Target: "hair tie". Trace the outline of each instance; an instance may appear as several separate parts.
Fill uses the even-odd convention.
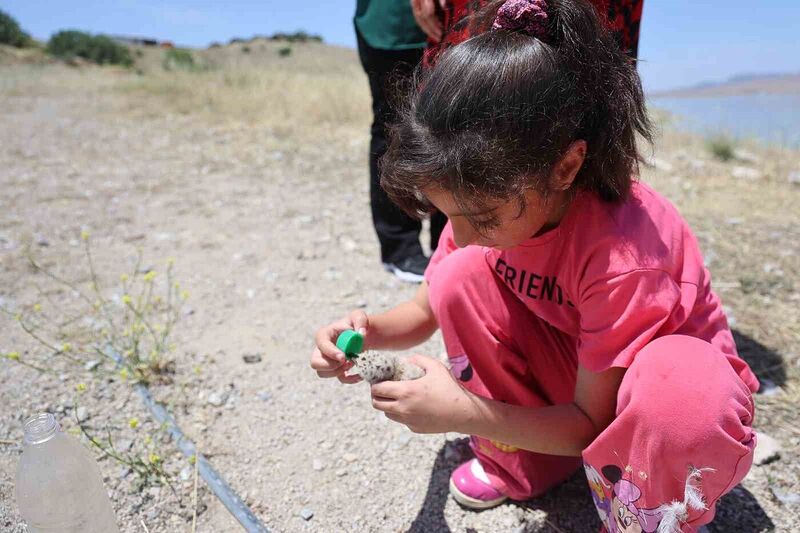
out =
[[[548,5],[545,0],[507,0],[499,9],[491,29],[503,29],[513,31],[521,31],[542,40],[547,36],[546,24],[548,17],[546,10]]]

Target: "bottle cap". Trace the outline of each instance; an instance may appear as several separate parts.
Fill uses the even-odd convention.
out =
[[[356,359],[363,349],[364,337],[359,333],[353,330],[345,330],[337,337],[336,345],[345,355],[346,359],[351,360]]]

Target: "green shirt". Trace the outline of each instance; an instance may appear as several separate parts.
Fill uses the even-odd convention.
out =
[[[379,49],[398,50],[421,48],[426,45],[426,35],[418,26],[413,16],[409,0],[358,0],[354,20],[355,25],[362,37],[370,47]]]

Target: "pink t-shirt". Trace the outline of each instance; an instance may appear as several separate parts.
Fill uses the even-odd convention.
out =
[[[540,236],[532,238],[509,250],[485,249],[486,261],[503,283],[538,317],[575,339],[579,364],[592,371],[599,372],[612,367],[629,367],[640,349],[653,339],[670,334],[682,334],[706,340],[727,356],[735,370],[752,391],[758,390],[758,381],[738,354],[719,299],[711,289],[710,279],[695,237],[686,223],[671,204],[647,185],[636,182],[629,200],[620,204],[610,204],[587,192],[579,193],[558,227]],[[451,227],[448,223],[426,273],[427,278],[441,259],[456,248]]]

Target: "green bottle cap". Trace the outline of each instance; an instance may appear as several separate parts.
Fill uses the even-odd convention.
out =
[[[350,360],[357,358],[359,353],[363,350],[364,338],[361,334],[353,330],[344,330],[339,336],[336,342],[336,346],[344,353],[346,358]]]

